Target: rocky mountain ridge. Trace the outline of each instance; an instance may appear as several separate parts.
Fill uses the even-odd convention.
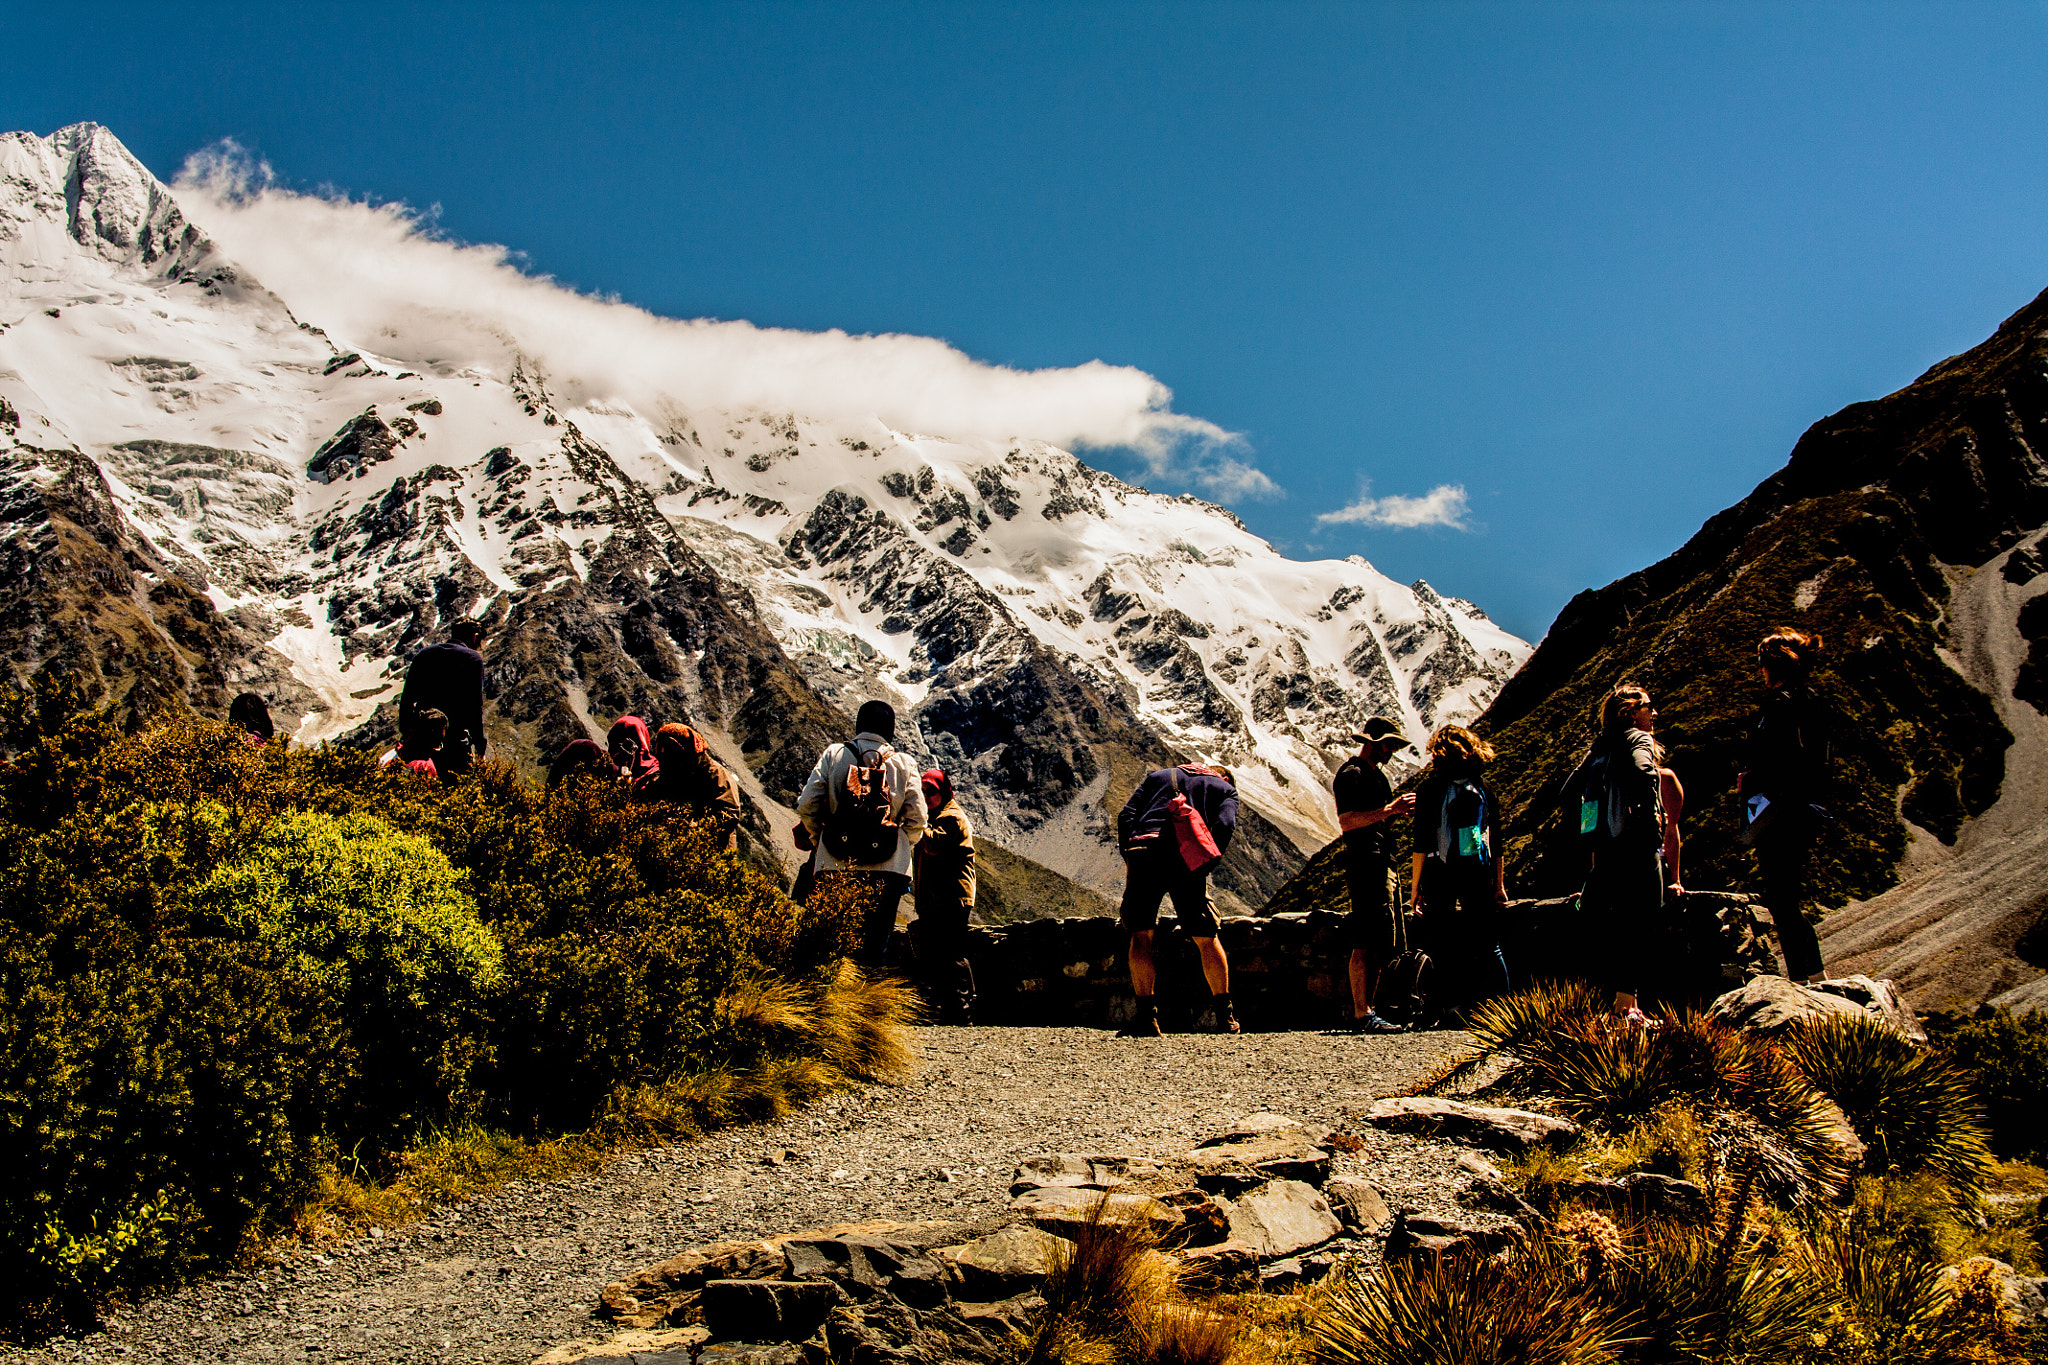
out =
[[[299,741],[383,742],[408,656],[457,616],[478,617],[488,628],[487,723],[496,747],[529,762],[627,710],[703,725],[747,786],[764,847],[819,747],[846,732],[857,701],[879,695],[899,705],[902,747],[951,771],[985,836],[1085,886],[1112,892],[1121,881],[1107,819],[1146,767],[1174,756],[1231,763],[1252,811],[1218,885],[1239,904],[1258,904],[1335,831],[1325,783],[1350,729],[1376,711],[1399,716],[1414,734],[1477,713],[1528,651],[1470,604],[1390,581],[1362,560],[1286,560],[1221,507],[1135,488],[1044,442],[959,440],[894,430],[876,418],[706,410],[557,392],[542,358],[507,349],[501,366],[437,361],[431,336],[332,337],[222,255],[178,201],[103,128],[81,124],[54,134],[0,136],[0,552],[7,564],[0,639],[17,680],[53,664],[90,674],[140,708],[175,696],[217,711],[240,689],[262,690]]]

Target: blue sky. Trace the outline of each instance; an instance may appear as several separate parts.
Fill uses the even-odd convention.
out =
[[[1174,389],[1174,408],[1232,430],[1284,495],[1231,505],[1291,555],[1363,554],[1401,580],[1423,577],[1535,638],[1569,596],[1659,558],[1782,463],[1804,426],[1850,402],[1883,394],[1981,338],[2048,283],[2048,27],[2040,5],[1177,5],[752,5],[632,7],[47,7],[11,14],[0,124],[42,132],[85,118],[107,123],[159,175],[224,137],[254,150],[292,184],[432,207],[449,237],[516,247],[529,269],[669,315],[942,337],[979,359],[1028,369],[1102,360],[1140,367]],[[1325,523],[1369,488],[1376,497],[1464,487],[1467,529]],[[1136,460],[1100,451],[1090,457],[1130,475]]]

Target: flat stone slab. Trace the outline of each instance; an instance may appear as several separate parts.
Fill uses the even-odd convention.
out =
[[[1146,1221],[1157,1234],[1164,1235],[1180,1225],[1181,1213],[1146,1195],[1119,1193],[1072,1187],[1046,1187],[1026,1190],[1012,1199],[1011,1208],[1043,1227],[1056,1232],[1087,1221],[1100,1201],[1108,1201],[1103,1215],[1109,1220],[1136,1219]]]
[[[1227,1204],[1230,1239],[1248,1245],[1261,1261],[1287,1257],[1332,1239],[1344,1229],[1323,1195],[1307,1183],[1277,1179]]]
[[[1140,1176],[1158,1172],[1157,1163],[1118,1155],[1060,1154],[1031,1158],[1018,1166],[1012,1176],[1010,1194],[1016,1195],[1033,1188],[1081,1188],[1105,1190],[1129,1183],[1135,1173]]]
[[[1203,1140],[1198,1146],[1206,1148],[1253,1138],[1271,1137],[1288,1133],[1302,1133],[1305,1127],[1297,1120],[1276,1113],[1263,1112],[1245,1116],[1229,1127]]]
[[[1270,1179],[1285,1179],[1320,1185],[1330,1174],[1331,1152],[1308,1141],[1299,1131],[1284,1131],[1267,1135],[1247,1136],[1196,1148],[1182,1159],[1202,1184],[1209,1185],[1202,1177],[1233,1172]]]
[[[1469,1142],[1505,1153],[1518,1154],[1543,1145],[1562,1147],[1577,1137],[1580,1127],[1568,1120],[1521,1109],[1483,1107],[1456,1100],[1434,1097],[1397,1097],[1377,1101],[1366,1118],[1373,1126]]]

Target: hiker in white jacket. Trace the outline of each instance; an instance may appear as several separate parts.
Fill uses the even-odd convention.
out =
[[[892,706],[873,699],[863,704],[856,715],[856,737],[849,743],[834,743],[824,751],[798,798],[797,814],[817,845],[817,874],[836,871],[857,877],[872,889],[854,959],[868,969],[880,968],[901,898],[910,888],[913,850],[926,829],[928,817],[920,783],[920,771],[914,759],[893,749],[896,720]],[[873,862],[848,863],[831,854],[827,833],[847,787],[847,772],[875,751],[886,751],[880,767],[889,816],[897,830],[893,854]]]

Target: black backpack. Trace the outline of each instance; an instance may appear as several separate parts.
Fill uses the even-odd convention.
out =
[[[1403,1022],[1414,1024],[1428,1019],[1430,986],[1434,975],[1433,961],[1426,953],[1411,948],[1393,957],[1382,971],[1374,995],[1374,1010],[1395,1014]]]
[[[1467,778],[1455,778],[1447,784],[1437,819],[1436,857],[1447,864],[1454,858],[1476,858],[1489,863],[1492,857],[1487,831],[1487,802],[1485,790],[1480,784]]]
[[[1581,770],[1579,783],[1567,799],[1567,822],[1583,843],[1601,845],[1628,842],[1662,842],[1662,828],[1650,829],[1656,823],[1651,810],[1639,799],[1630,799],[1631,794],[1617,779],[1633,775],[1633,770],[1618,762],[1614,748],[1610,744],[1594,751]]]
[[[884,774],[884,764],[894,751],[885,746],[858,757],[846,771],[821,832],[821,842],[828,853],[839,862],[857,865],[870,865],[888,861],[897,853],[899,830],[892,818],[891,804]]]

